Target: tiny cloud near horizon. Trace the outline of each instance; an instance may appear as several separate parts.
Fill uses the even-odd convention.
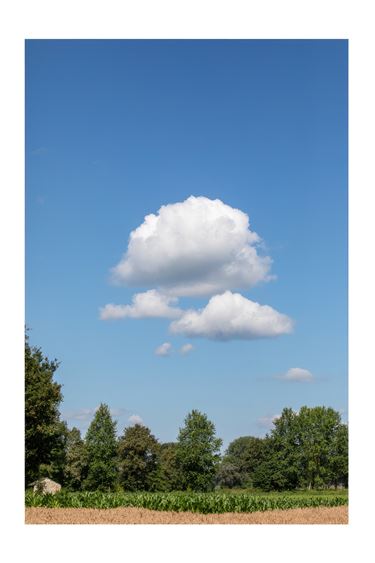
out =
[[[270,274],[272,259],[259,253],[261,239],[258,234],[250,229],[249,218],[247,214],[224,203],[218,199],[190,196],[185,201],[161,206],[157,214],[148,214],[141,225],[130,233],[128,248],[117,265],[111,270],[113,283],[130,287],[152,287],[147,291],[134,294],[131,304],[119,305],[110,303],[100,308],[99,316],[101,320],[160,318],[171,319],[170,333],[221,341],[238,339],[247,340],[274,337],[292,332],[293,320],[269,306],[253,302],[234,290],[247,290],[262,282],[268,282],[276,277]],[[178,308],[178,299],[182,297],[205,297],[209,298],[207,305],[199,310]],[[158,355],[169,355],[170,349],[165,342],[154,352]],[[187,345],[180,353],[186,354],[192,349]]]

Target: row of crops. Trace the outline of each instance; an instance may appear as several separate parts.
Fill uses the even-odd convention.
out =
[[[348,498],[346,494],[308,494],[304,493],[256,494],[246,492],[237,494],[225,493],[198,493],[190,492],[162,493],[150,493],[146,492],[128,493],[78,492],[73,493],[63,491],[53,495],[48,494],[44,495],[36,494],[31,491],[26,491],[26,506],[30,507],[71,508],[96,508],[101,509],[123,507],[133,507],[144,508],[161,511],[187,511],[201,513],[252,512],[269,510],[329,506],[339,506],[348,504]]]

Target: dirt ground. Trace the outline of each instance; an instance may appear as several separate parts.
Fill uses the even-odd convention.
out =
[[[348,506],[340,507],[327,507],[268,511],[264,512],[246,513],[202,514],[183,512],[165,512],[134,508],[98,509],[55,508],[25,508],[25,524],[348,524]]]

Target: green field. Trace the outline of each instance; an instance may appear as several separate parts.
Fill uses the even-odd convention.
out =
[[[74,508],[100,508],[135,507],[163,511],[187,511],[201,513],[252,512],[269,510],[329,506],[339,506],[348,504],[348,490],[325,490],[323,491],[303,491],[274,493],[251,492],[247,491],[202,493],[186,492],[156,493],[144,492],[131,493],[75,492],[76,493],[62,491],[54,495],[45,495],[35,494],[31,491],[26,491],[26,507]]]

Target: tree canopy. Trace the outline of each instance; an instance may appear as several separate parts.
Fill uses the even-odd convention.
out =
[[[87,476],[84,483],[84,488],[88,490],[95,490],[110,491],[115,487],[117,479],[117,453],[116,422],[112,418],[107,404],[100,404],[90,425],[86,433],[85,442],[87,458]]]
[[[215,427],[213,423],[209,421],[206,415],[201,413],[197,410],[193,410],[187,416],[184,421],[185,425],[180,429],[178,437],[176,456],[177,465],[181,474],[181,484],[183,489],[191,490],[204,491],[211,490],[214,486],[215,476],[218,463],[220,459],[219,451],[223,441],[215,436]]]
[[[39,478],[41,474],[41,469],[49,467],[55,462],[59,463],[58,459],[61,455],[64,441],[64,429],[60,421],[59,405],[62,399],[61,386],[53,378],[59,364],[56,360],[51,361],[44,356],[40,348],[30,346],[27,332],[25,338],[25,481],[27,485]]]
[[[157,473],[160,450],[160,445],[149,429],[143,425],[137,424],[135,426],[126,428],[122,437],[120,438],[118,448],[120,472],[120,483],[125,490],[133,491],[138,490],[153,490],[157,488]]]
[[[314,488],[347,482],[347,466],[344,461],[347,457],[347,433],[346,426],[342,424],[340,414],[331,408],[323,407],[317,407],[311,408],[303,406],[298,413],[289,408],[284,409],[280,418],[276,420],[270,435],[266,437],[263,462],[256,469],[254,475],[254,486],[268,490],[275,489],[279,490],[300,488]]]

